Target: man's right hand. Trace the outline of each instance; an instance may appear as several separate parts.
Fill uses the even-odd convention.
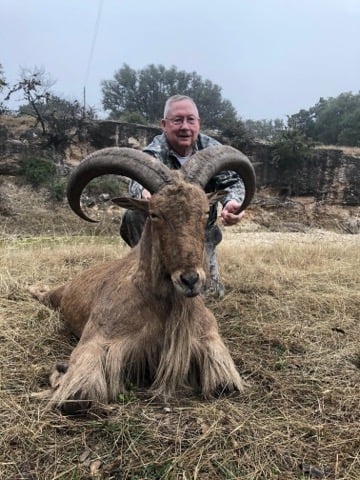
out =
[[[150,200],[151,196],[151,194],[148,190],[144,188],[141,193],[141,197],[146,200]]]

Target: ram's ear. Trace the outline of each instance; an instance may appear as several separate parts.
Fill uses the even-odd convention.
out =
[[[136,210],[141,211],[147,214],[148,214],[149,208],[149,200],[130,198],[132,197],[116,197],[118,198],[113,198],[111,201],[120,207],[132,210]]]
[[[207,193],[207,196],[210,207],[211,206],[217,202],[222,200],[223,199],[227,196],[229,192],[225,190],[219,190],[219,191]]]

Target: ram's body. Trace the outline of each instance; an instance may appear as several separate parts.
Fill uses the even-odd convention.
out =
[[[58,366],[52,376],[53,392],[51,402],[71,411],[80,407],[82,402],[98,401],[104,403],[115,400],[120,392],[124,391],[127,382],[148,386],[156,394],[173,395],[181,388],[193,388],[207,398],[222,390],[242,390],[243,383],[219,334],[215,317],[205,305],[202,298],[207,276],[207,261],[205,249],[205,228],[210,201],[217,201],[217,194],[205,194],[201,187],[187,181],[183,171],[170,171],[166,184],[154,192],[149,202],[124,198],[114,200],[121,206],[140,209],[146,212],[148,219],[139,245],[130,251],[124,258],[88,269],[67,284],[49,292],[45,296],[52,306],[60,310],[65,322],[80,339],[66,366]]]

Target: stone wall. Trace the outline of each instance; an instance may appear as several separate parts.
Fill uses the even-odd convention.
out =
[[[287,172],[285,179],[272,160],[271,145],[258,144],[249,145],[244,148],[244,152],[252,160],[257,176],[257,187],[271,187],[278,190],[279,194],[287,189],[289,194],[295,194],[299,196],[313,196],[316,200],[331,204],[360,205],[360,156],[346,154],[340,149],[333,149],[317,148],[309,159],[304,159],[290,171]]]
[[[114,146],[130,147],[138,149],[142,149],[151,141],[153,137],[161,132],[160,128],[146,126],[135,124],[131,124],[114,121],[100,121],[89,125],[88,130],[88,135],[90,143],[96,149]]]
[[[256,172],[258,189],[265,187],[271,187],[281,195],[285,188],[290,194],[302,196],[312,196],[317,200],[332,204],[360,205],[360,157],[345,154],[339,149],[317,149],[311,158],[302,160],[301,164],[297,165],[293,172],[288,172],[286,180],[282,177],[272,159],[271,145],[255,142],[246,146],[243,151],[251,159]],[[93,125],[89,131],[92,145],[96,148],[101,148],[111,146],[126,146],[136,148],[142,148],[150,142],[153,137],[161,132],[160,128],[109,121],[103,121]],[[224,143],[229,143],[223,139],[218,138]]]
[[[257,189],[271,188],[275,195],[313,196],[315,200],[330,204],[360,206],[360,156],[346,154],[340,149],[316,149],[314,153],[310,159],[304,159],[284,176],[276,167],[272,159],[271,145],[260,143],[246,145],[242,151],[252,160],[257,176]],[[112,146],[123,146],[141,149],[151,141],[153,137],[161,132],[161,128],[111,121],[97,121],[88,125],[87,143],[85,151],[89,151]],[[22,155],[31,153],[31,142],[24,138],[24,133],[19,139],[0,124],[0,175],[17,175],[19,170],[19,159]],[[85,155],[81,153],[72,163],[74,164]],[[224,143],[231,143],[231,142],[218,138]]]

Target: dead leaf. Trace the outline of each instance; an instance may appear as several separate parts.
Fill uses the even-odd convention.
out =
[[[85,449],[83,453],[80,455],[79,459],[79,463],[84,463],[87,459],[89,456],[91,452],[92,451],[88,448],[86,449]]]
[[[93,477],[94,476],[98,474],[102,464],[103,463],[99,460],[94,460],[90,465],[90,473]]]

